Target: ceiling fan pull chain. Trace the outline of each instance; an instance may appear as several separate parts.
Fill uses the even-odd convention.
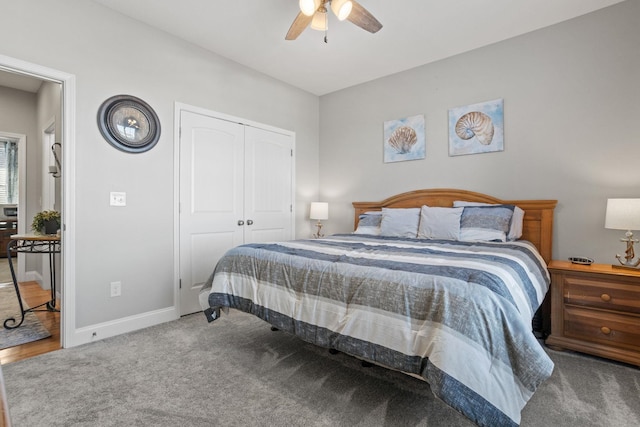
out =
[[[325,30],[324,41],[327,45],[328,41],[328,13],[325,13]]]

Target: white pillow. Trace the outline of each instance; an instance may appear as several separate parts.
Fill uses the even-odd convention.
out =
[[[443,207],[431,207],[424,205],[421,209],[420,221],[417,238],[436,239],[459,240],[460,232],[460,219],[464,208],[460,207],[453,208]]]
[[[513,241],[518,239],[522,236],[523,230],[523,219],[526,212],[517,206],[515,206],[507,238],[508,241]],[[477,206],[499,206],[494,204],[476,202],[458,201],[454,201],[453,204],[454,207]]]
[[[354,234],[380,235],[380,228],[382,217],[382,211],[372,211],[370,212],[366,212],[360,215],[357,228],[354,232]]]
[[[382,208],[382,217],[380,234],[384,236],[401,237],[407,237],[416,238],[417,234],[420,217],[420,208]]]

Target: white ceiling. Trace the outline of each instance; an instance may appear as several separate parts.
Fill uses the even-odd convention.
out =
[[[328,43],[323,43],[324,33],[307,28],[296,41],[285,41],[284,37],[298,12],[298,0],[92,0],[105,6],[186,40],[239,63],[317,95],[321,95],[458,54],[563,21],[623,1],[619,0],[359,0],[360,4],[375,16],[384,26],[377,34],[371,34],[346,21],[340,22],[330,12]],[[18,82],[13,75],[5,85],[4,73],[0,73],[0,85],[14,87],[18,84],[22,90],[37,91],[36,82]]]
[[[16,89],[33,93],[37,93],[42,83],[42,79],[38,78],[15,73],[11,72],[0,72],[0,86],[3,86]]]
[[[346,21],[341,22],[330,12],[328,43],[323,42],[324,33],[307,28],[296,41],[285,41],[284,37],[299,10],[297,0],[93,0],[101,4],[256,70],[317,95],[321,95],[448,57],[560,22],[617,3],[623,0],[359,0],[360,4],[375,16],[384,26],[377,34],[371,34]]]

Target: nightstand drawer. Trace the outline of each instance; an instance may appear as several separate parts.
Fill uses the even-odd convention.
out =
[[[640,285],[620,283],[620,281],[598,280],[592,280],[588,278],[568,276],[564,278],[563,288],[564,290],[564,300],[565,304],[575,305],[640,314]]]
[[[564,336],[592,342],[599,342],[618,347],[630,348],[635,350],[640,349],[640,317],[634,316],[610,313],[573,307],[565,307],[564,312]]]

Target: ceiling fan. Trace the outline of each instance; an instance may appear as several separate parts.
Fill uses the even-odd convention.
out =
[[[326,31],[328,27],[328,14],[327,5],[330,4],[330,8],[340,21],[347,19],[349,21],[363,29],[372,33],[375,33],[381,29],[382,25],[374,16],[358,3],[353,0],[299,0],[300,11],[291,26],[285,37],[286,40],[295,40],[310,24],[312,29]],[[327,42],[326,35],[325,42]]]

